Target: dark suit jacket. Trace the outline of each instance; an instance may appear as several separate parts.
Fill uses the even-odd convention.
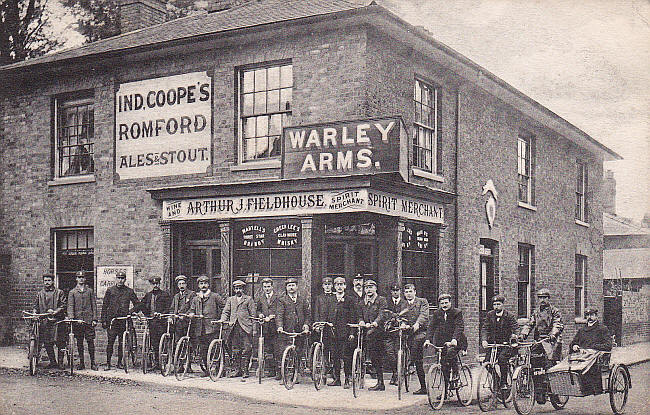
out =
[[[571,343],[568,350],[572,351],[573,346],[577,345],[581,348],[598,350],[603,351],[610,351],[612,348],[612,339],[608,329],[606,326],[600,324],[600,322],[596,322],[592,327],[586,326],[579,329]]]
[[[322,294],[316,297],[314,312],[314,321],[321,321],[332,322],[333,317],[334,313],[334,308],[336,301],[336,296],[333,294]]]
[[[359,318],[362,316],[363,312],[363,302],[365,295],[359,296],[356,293],[352,288],[348,293],[346,290],[346,295],[347,295],[353,300],[353,304],[355,308],[355,312]]]
[[[354,330],[347,325],[358,323],[359,319],[356,313],[356,308],[352,298],[349,297],[349,294],[346,294],[341,302],[338,301],[334,295],[333,314],[330,321],[333,325],[334,336],[340,339],[345,338],[350,334],[354,334]]]
[[[304,297],[297,293],[297,300],[295,304],[288,295],[283,295],[280,299],[278,304],[276,323],[278,327],[282,327],[285,332],[301,332],[304,324],[311,325],[310,312],[310,304]]]
[[[219,320],[225,303],[223,297],[219,294],[211,291],[209,295],[205,298],[201,298],[198,294],[193,298],[189,311],[190,311],[196,314],[205,316],[207,318],[199,318],[192,321],[196,336],[204,335],[215,333],[218,329],[218,324],[212,322],[212,320]]]
[[[392,297],[387,297],[388,309],[395,313],[399,313],[406,308],[406,301],[400,294],[400,299],[398,304],[396,306]]]
[[[429,305],[428,301],[424,298],[417,297],[413,299],[413,304],[408,304],[408,300],[404,299],[405,306],[404,306],[407,310],[404,316],[407,320],[409,325],[413,326],[417,322],[420,327],[418,330],[423,332],[426,331],[427,326],[429,318]]]
[[[377,329],[383,331],[383,326],[386,319],[386,314],[381,312],[383,310],[388,309],[388,304],[386,298],[382,296],[377,295],[374,302],[366,304],[365,299],[362,303],[362,311],[360,315],[359,314],[359,319],[367,323],[377,322],[378,326]]]
[[[189,290],[184,290],[186,291],[182,294],[179,292],[174,295],[169,311],[170,313],[177,314],[185,314],[189,309],[191,305],[193,299],[196,295],[195,291]]]
[[[436,310],[431,316],[429,325],[427,331],[427,339],[433,340],[434,344],[439,347],[453,339],[457,340],[459,348],[465,350],[467,347],[467,341],[464,332],[464,323],[461,309],[452,308],[447,311],[447,319],[445,320],[444,316],[445,312],[441,309]]]
[[[163,290],[157,290],[155,294],[154,304],[154,308],[151,310],[151,300],[154,293],[153,291],[149,291],[143,298],[140,303],[140,307],[139,308],[145,315],[150,316],[155,312],[160,313],[165,313],[169,310],[172,300],[172,298],[168,292]]]
[[[275,319],[274,319],[267,323],[264,323],[264,333],[265,337],[270,337],[275,335],[277,326],[276,327],[278,305],[280,300],[281,294],[274,292],[273,293],[269,301],[266,297],[266,295],[262,292],[256,301],[256,308],[258,315],[263,313],[264,317],[271,315],[276,315]]]
[[[125,285],[121,287],[115,285],[108,288],[105,294],[102,306],[101,317],[101,321],[105,324],[109,324],[112,318],[125,316],[131,312],[138,309],[139,305],[139,301],[133,289]],[[133,304],[133,308],[129,308],[131,303]]]
[[[518,330],[518,325],[516,317],[512,314],[505,310],[499,321],[497,321],[496,311],[492,310],[487,313],[487,314],[482,327],[482,336],[489,344],[499,343],[508,343],[512,334],[516,334]]]

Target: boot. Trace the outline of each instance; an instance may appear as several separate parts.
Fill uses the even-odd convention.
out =
[[[238,362],[241,364],[237,366],[235,371],[231,372],[230,377],[231,378],[242,376],[241,363],[241,355],[238,353],[234,353],[233,359],[231,361],[234,363]]]
[[[244,355],[241,360],[240,365],[240,370],[242,373],[242,381],[245,381],[245,379],[250,377],[249,370],[249,364],[250,358],[245,355]]]
[[[340,378],[334,378],[334,379],[326,385],[330,386],[341,386],[341,383]]]
[[[383,380],[378,380],[377,384],[374,386],[367,389],[370,391],[383,391],[385,390],[385,386]]]
[[[343,387],[345,389],[349,389],[350,387],[350,381],[349,376],[346,376],[345,379]]]
[[[58,354],[58,363],[57,365],[57,360],[54,360],[54,365],[55,363],[56,367],[62,368],[64,365],[64,353],[61,351],[59,351]]]
[[[389,385],[397,385],[397,374],[395,373],[393,373],[390,380]]]

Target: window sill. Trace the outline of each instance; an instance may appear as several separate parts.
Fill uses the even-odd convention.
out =
[[[60,177],[53,180],[48,181],[48,186],[55,186],[73,184],[85,183],[89,183],[96,182],[95,174],[87,174],[89,175],[84,175],[65,177]]]
[[[590,224],[582,221],[578,219],[575,219],[575,223],[578,225],[588,228],[590,227]]]
[[[537,212],[537,207],[524,202],[519,201],[518,204],[519,207],[533,211]]]
[[[586,324],[587,322],[588,321],[584,318],[579,317],[575,317],[574,320],[575,323],[578,324]]]
[[[281,168],[281,161],[278,159],[274,160],[270,160],[243,163],[229,167],[231,171],[261,170],[262,169],[274,169]]]
[[[441,176],[434,173],[423,170],[416,167],[412,167],[412,172],[414,176],[416,176],[429,179],[437,182],[444,183],[444,177]]]

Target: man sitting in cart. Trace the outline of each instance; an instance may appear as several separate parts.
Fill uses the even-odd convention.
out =
[[[585,311],[585,317],[587,321],[587,325],[579,329],[570,345],[571,352],[578,353],[584,350],[611,351],[612,347],[612,339],[607,327],[601,324],[598,319],[598,309],[591,307]],[[582,375],[584,381],[586,394],[598,394],[602,393],[602,383],[600,371],[601,369],[598,364],[594,364],[588,372]]]

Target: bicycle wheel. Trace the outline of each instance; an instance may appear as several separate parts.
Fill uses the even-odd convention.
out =
[[[207,358],[208,364],[208,373],[211,380],[216,382],[222,375],[224,368],[224,354],[222,346],[222,341],[218,339],[211,340],[208,350]]]
[[[499,384],[495,369],[489,364],[483,366],[478,376],[477,401],[480,409],[485,412],[495,409],[497,405],[497,397],[499,389]]]
[[[460,370],[458,384],[457,383],[456,393],[458,400],[462,406],[469,406],[472,401],[472,377],[470,369],[467,365],[462,365]]]
[[[142,370],[143,374],[146,374],[149,368],[152,366],[150,361],[151,355],[150,351],[151,345],[151,340],[149,330],[145,328],[145,331],[143,335],[143,339],[141,353]]]
[[[125,373],[128,373],[129,365],[129,358],[131,347],[131,338],[129,330],[124,330],[122,337],[122,362]]]
[[[258,366],[257,370],[258,382],[260,384],[262,383],[262,379],[264,376],[265,363],[264,342],[264,337],[260,336],[258,339],[258,357],[257,355]]]
[[[288,346],[283,353],[281,366],[282,374],[282,380],[285,388],[289,390],[292,389],[297,379],[298,373],[298,358],[295,346]]]
[[[431,408],[437,410],[442,408],[446,396],[447,386],[447,382],[445,381],[441,366],[438,364],[434,364],[429,369],[426,376],[427,392],[428,401]]]
[[[363,371],[363,367],[365,363],[363,360],[362,350],[358,348],[353,352],[352,371],[352,383],[353,395],[355,398],[358,397],[361,387],[362,389]]]
[[[531,368],[527,366],[520,366],[515,371],[513,375],[512,394],[512,399],[515,410],[520,415],[527,415],[531,413],[535,402],[535,391]]]
[[[403,384],[405,382],[404,351],[400,349],[397,355],[397,372],[398,394],[398,400],[401,400]]]
[[[513,370],[513,366],[509,365],[505,381],[500,389],[499,397],[499,401],[503,404],[505,408],[509,407],[512,400],[512,388]]]
[[[159,360],[160,368],[162,376],[168,376],[171,371],[173,357],[172,342],[171,335],[165,332],[161,337],[159,344],[158,350],[159,354]]]
[[[189,346],[189,337],[185,336],[178,341],[174,355],[174,374],[177,380],[179,381],[183,380],[187,369],[188,364]]]
[[[29,365],[29,372],[32,376],[36,375],[38,359],[37,352],[37,343],[36,339],[31,339],[29,345],[28,353]]]
[[[316,341],[315,344],[312,355],[312,373],[311,373],[313,382],[316,390],[320,390],[324,386],[326,378],[325,371],[325,367],[323,347],[322,343]]]
[[[409,392],[410,379],[412,372],[411,373],[412,367],[414,370],[414,365],[412,366],[410,365],[411,361],[410,352],[409,346],[404,349],[404,358],[403,362],[404,366],[404,388],[406,392]]]
[[[625,367],[624,366],[616,365],[610,373],[608,384],[609,394],[610,406],[614,414],[618,415],[622,414],[627,402],[628,394],[630,386],[629,375]]]
[[[557,410],[563,409],[568,401],[570,396],[552,394],[548,397],[553,407]]]
[[[71,331],[68,336],[67,349],[67,358],[69,366],[69,374],[72,376],[74,373],[74,335]]]

